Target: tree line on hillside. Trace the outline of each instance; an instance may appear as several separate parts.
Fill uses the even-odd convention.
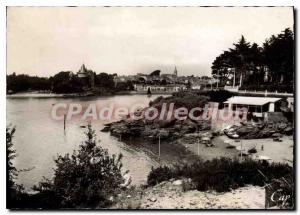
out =
[[[244,36],[236,43],[233,44],[233,48],[229,48],[217,57],[212,64],[212,76],[220,79],[220,85],[228,84],[233,85],[234,82],[239,85],[241,81],[242,89],[258,90],[285,91],[292,92],[294,83],[294,33],[288,28],[277,35],[273,35],[265,41],[261,47],[256,43],[247,42]],[[235,81],[233,80],[235,76]]]
[[[13,93],[31,91],[47,91],[55,93],[80,93],[84,92],[89,88],[84,80],[76,75],[69,71],[62,71],[49,78],[43,77],[31,76],[24,74],[17,75],[14,73],[7,76],[7,93]],[[133,90],[133,84],[130,82],[118,83],[117,86],[114,82],[114,77],[116,74],[99,73],[101,74],[94,74],[95,90],[100,93],[112,93],[118,91],[129,90]]]

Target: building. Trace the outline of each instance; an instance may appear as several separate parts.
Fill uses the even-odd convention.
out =
[[[84,83],[86,85],[89,87],[94,88],[95,84],[95,74],[92,70],[88,70],[85,66],[84,64],[83,64],[77,73],[77,77],[81,79]]]
[[[272,112],[276,112],[280,111],[280,104],[281,98],[261,97],[249,97],[239,96],[235,96],[228,99],[228,100],[224,102],[224,107],[234,111],[238,109],[239,108],[247,108],[248,112],[251,112],[254,116],[259,117],[263,117],[263,118],[267,117],[268,113]]]
[[[188,88],[184,85],[175,84],[163,85],[154,85],[140,84],[136,84],[135,83],[134,88],[137,92],[148,92],[149,89],[151,92],[152,93],[170,93],[182,91],[187,89]]]
[[[118,83],[122,82],[135,81],[135,79],[136,81],[135,76],[129,76],[131,75],[127,76],[123,75],[122,76],[114,75],[113,80],[114,78],[114,82]]]
[[[191,87],[192,90],[200,90],[201,88],[201,84],[192,84]]]
[[[161,71],[160,70],[156,70],[149,74],[137,73],[137,76],[136,74],[134,82],[138,84],[147,84],[158,85],[162,84],[164,85],[169,84],[173,84],[177,83],[178,77],[178,72],[176,66],[175,67],[174,72],[170,74],[160,74]]]
[[[130,81],[134,84],[141,90],[138,91],[143,91],[145,86],[153,86],[154,89],[158,89],[158,87],[165,86],[166,91],[170,89],[174,86],[180,86],[185,89],[190,88],[195,90],[206,89],[212,89],[212,85],[216,83],[216,79],[211,78],[206,76],[201,77],[190,75],[192,76],[178,76],[178,71],[176,65],[173,72],[174,73],[162,73],[162,75],[160,70],[156,70],[149,74],[137,73],[137,75],[127,76],[114,76],[114,81],[116,86],[118,83]],[[178,89],[176,87],[170,91]]]
[[[225,90],[232,92],[238,92],[239,90],[239,86],[233,86],[225,85],[224,87],[224,91]]]

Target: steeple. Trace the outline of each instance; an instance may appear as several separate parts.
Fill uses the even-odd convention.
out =
[[[85,65],[83,63],[79,71],[81,73],[85,73],[87,71]]]
[[[179,75],[177,74],[177,72],[178,74],[177,69],[175,65],[174,74],[175,76]]]

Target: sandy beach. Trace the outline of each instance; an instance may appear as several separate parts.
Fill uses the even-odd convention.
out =
[[[222,157],[226,157],[231,158],[238,157],[240,153],[237,149],[233,148],[226,148],[229,146],[228,141],[232,145],[239,147],[242,143],[243,150],[244,148],[247,152],[250,148],[256,147],[257,152],[251,156],[266,156],[270,158],[272,162],[286,163],[293,167],[293,136],[282,136],[282,142],[274,142],[272,138],[258,139],[240,140],[243,142],[235,142],[235,140],[229,138],[225,135],[216,137],[212,141],[215,146],[213,147],[207,147],[203,144],[199,144],[199,157],[205,160]],[[183,142],[181,142],[188,150],[197,155],[198,153],[198,144],[196,143],[192,144],[188,144]]]
[[[251,148],[255,147],[257,151],[258,152],[253,155],[262,156],[266,156],[270,158],[272,162],[286,163],[292,166],[293,164],[293,136],[284,136],[281,138],[283,142],[276,142],[271,138],[242,140],[241,139],[243,148],[247,150]],[[231,145],[240,146],[242,144],[241,143],[228,138],[228,137],[224,135],[221,137],[225,142],[225,140],[229,141],[233,144]]]

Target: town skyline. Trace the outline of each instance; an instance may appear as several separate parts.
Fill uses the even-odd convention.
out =
[[[60,71],[70,71],[77,72],[83,63],[89,68],[98,73],[105,72],[111,74],[116,73],[120,75],[134,75],[138,73],[150,73],[155,70],[159,70],[163,73],[171,73],[176,65],[180,76],[211,76],[211,68],[213,60],[225,50],[239,40],[242,34],[251,43],[255,42],[260,45],[273,34],[277,34],[286,28],[293,29],[293,7],[270,8],[266,7],[256,8],[245,8],[213,7],[209,8],[197,7],[179,9],[175,7],[147,8],[124,7],[114,8],[96,7],[92,8],[48,7],[44,8],[36,7],[23,8],[19,7],[9,7],[7,11],[8,18],[7,38],[8,42],[7,51],[7,74],[15,73],[49,77]]]

